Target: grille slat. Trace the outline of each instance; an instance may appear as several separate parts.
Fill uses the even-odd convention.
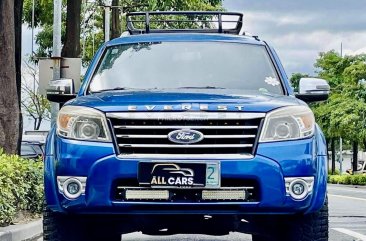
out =
[[[257,136],[255,135],[205,135],[204,139],[208,139],[227,138],[227,139],[234,138],[240,138],[244,139],[249,138],[254,138]],[[168,138],[168,135],[116,135],[117,138],[152,138],[161,139]]]
[[[128,126],[120,126],[116,125],[118,126],[114,126],[114,128],[121,129],[256,129],[259,127],[257,126],[197,126],[184,126],[186,125],[176,126],[165,125],[163,126],[159,125],[153,126],[146,125]]]
[[[251,147],[254,145],[250,144],[230,144],[224,145],[226,144],[218,145],[202,145],[198,144],[194,145],[186,145],[162,144],[119,144],[120,147],[137,148],[234,148],[247,147]]]
[[[194,155],[217,154],[240,154],[238,155],[252,154],[255,147],[256,141],[264,114],[258,113],[215,113],[179,112],[167,112],[165,116],[163,113],[154,112],[144,113],[138,112],[136,113],[108,113],[107,116],[111,122],[119,149],[119,154],[126,155],[130,154],[153,155],[159,154],[174,155]],[[197,143],[187,144],[179,144],[171,142],[168,138],[169,133],[176,130],[188,130],[200,131],[204,136],[203,140]],[[145,114],[149,118],[143,118]],[[228,115],[229,119],[223,117]],[[197,118],[203,116],[205,118]]]

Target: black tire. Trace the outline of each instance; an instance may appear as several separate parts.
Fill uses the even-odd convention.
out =
[[[102,222],[94,223],[91,221],[96,219],[90,216],[70,215],[55,213],[45,206],[43,213],[43,240],[46,241],[99,241],[103,240],[108,241],[121,241],[121,234],[114,232],[108,226],[104,227]],[[105,225],[109,222],[105,223]]]
[[[257,235],[252,235],[252,240],[255,241],[328,241],[329,234],[328,227],[329,229],[328,212],[328,203],[327,198],[322,208],[318,212],[306,215],[282,216],[277,218],[277,221],[267,226],[267,230],[263,232],[263,235],[255,234]]]

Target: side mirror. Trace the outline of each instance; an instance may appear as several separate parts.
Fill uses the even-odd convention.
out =
[[[323,101],[328,99],[330,91],[330,87],[326,80],[322,79],[314,78],[301,78],[299,84],[299,92],[295,94],[296,98],[300,99],[306,102],[310,102]]]
[[[51,81],[50,85],[50,89],[47,90],[47,99],[52,102],[61,103],[65,103],[70,100],[75,98],[76,96],[74,86],[74,80],[72,79],[61,79],[57,80]]]

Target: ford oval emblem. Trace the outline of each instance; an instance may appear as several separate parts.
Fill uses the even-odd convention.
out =
[[[200,131],[185,129],[181,129],[183,130],[177,130],[173,131],[168,134],[168,139],[172,142],[180,144],[191,144],[199,142],[203,140],[205,138],[204,137],[203,133],[199,132]]]

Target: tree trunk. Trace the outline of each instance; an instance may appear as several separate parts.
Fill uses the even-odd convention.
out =
[[[335,146],[335,140],[333,137],[331,140],[331,152],[332,158],[331,156],[332,161],[331,168],[332,175],[336,174],[335,173],[335,161],[336,157]]]
[[[353,163],[352,167],[353,171],[354,174],[357,170],[358,162],[358,142],[356,141],[354,141],[352,146],[353,148],[352,147],[353,151],[353,162],[352,165]]]
[[[67,0],[67,9],[66,30],[65,43],[62,50],[62,57],[76,58],[80,57],[80,45],[81,11],[81,0]]]
[[[113,8],[112,9],[112,16],[111,33],[111,39],[117,38],[121,36],[121,26],[120,9],[115,7]],[[119,6],[119,0],[112,0],[112,6]]]
[[[42,118],[38,118],[37,123],[35,129],[35,130],[39,130],[40,127],[43,119]]]
[[[22,20],[23,4],[23,0],[15,0],[14,3],[15,29],[15,48],[16,52],[15,50],[16,75],[16,79],[17,91],[19,103],[19,108],[21,111],[21,84],[22,76],[21,78],[22,53],[21,48],[22,50]],[[23,122],[22,113],[23,112],[19,111],[19,127],[18,125],[19,130],[18,147],[21,145],[22,136],[23,130]],[[20,148],[18,148],[18,153],[19,155],[20,153]]]
[[[1,91],[0,100],[0,147],[3,148],[6,153],[18,153],[19,126],[20,114],[19,101],[17,89],[16,76],[15,44],[14,5],[14,0],[0,0],[0,67],[0,87]]]

